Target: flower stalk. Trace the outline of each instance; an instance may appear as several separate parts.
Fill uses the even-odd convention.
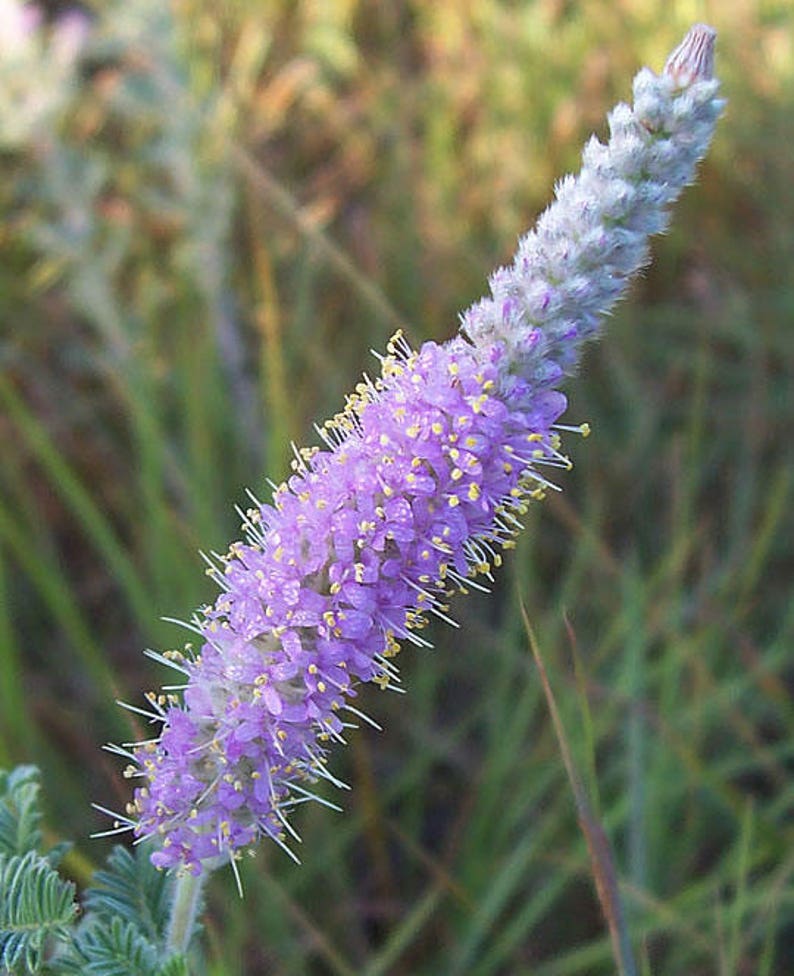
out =
[[[176,878],[174,895],[169,923],[166,948],[169,953],[182,954],[187,953],[196,924],[197,917],[202,901],[202,892],[207,873],[198,875],[188,872],[180,872]]]

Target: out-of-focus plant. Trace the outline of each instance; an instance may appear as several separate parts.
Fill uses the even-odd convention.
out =
[[[237,451],[254,459],[262,449],[250,434],[258,404],[243,371],[239,321],[229,294],[231,217],[235,203],[224,123],[229,113],[215,91],[204,91],[192,76],[171,6],[143,0],[113,5],[97,18],[74,14],[46,26],[34,8],[16,6],[18,40],[13,44],[28,63],[7,70],[21,73],[15,86],[29,93],[22,102],[9,98],[0,105],[0,126],[16,133],[13,150],[0,159],[7,221],[0,239],[7,288],[2,289],[5,324],[0,355],[15,383],[4,388],[8,407],[22,417],[26,405],[14,399],[21,389],[26,400],[43,398],[47,408],[62,416],[77,408],[79,394],[111,425],[124,424],[137,469],[148,473],[141,496],[116,499],[106,512],[72,492],[67,502],[88,525],[95,544],[116,564],[127,604],[142,623],[152,602],[127,561],[113,524],[149,510],[153,532],[139,556],[151,566],[154,591],[173,592],[178,580],[162,553],[181,531],[179,525],[163,524],[162,495],[168,495],[176,509],[207,528],[212,518],[205,493],[192,490],[198,481],[212,491],[215,470],[204,463],[206,442],[217,428],[235,436]],[[189,457],[179,456],[172,444],[172,419],[185,399],[190,401]],[[216,404],[227,392],[238,408],[234,426]],[[27,105],[38,105],[38,88],[55,92],[43,111],[27,112]],[[87,442],[68,460],[81,465],[80,453],[97,448]],[[55,85],[51,72],[68,74],[69,85]],[[21,324],[18,308],[31,317]]]
[[[49,26],[44,26],[42,10],[34,4],[24,3],[19,0],[0,0],[0,148],[6,152],[14,151],[29,152],[40,147],[76,94],[80,59],[90,29],[88,18],[79,12],[66,13]]]
[[[63,281],[74,305],[103,337],[112,356],[124,358],[155,320],[164,321],[188,290],[217,314],[226,274],[225,250],[232,200],[227,160],[214,123],[215,103],[193,89],[169,6],[146,1],[119,5],[93,23],[81,18],[81,45],[73,45],[68,65],[72,86],[61,91],[50,111],[47,132],[16,147],[26,154],[29,168],[20,190],[30,210],[24,228],[46,281]],[[35,30],[25,49],[50,56]],[[67,28],[59,20],[52,29],[51,48]],[[137,321],[132,309],[143,309],[148,322]],[[29,77],[36,79],[35,65],[30,65]],[[79,67],[80,85],[73,83]]]

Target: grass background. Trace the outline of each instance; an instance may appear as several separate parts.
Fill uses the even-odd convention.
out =
[[[209,975],[255,974],[607,974],[616,970],[587,851],[520,609],[530,620],[593,813],[611,841],[639,973],[769,976],[794,972],[794,707],[792,703],[794,426],[794,193],[794,16],[785,1],[509,0],[255,0],[234,2],[133,0],[93,6],[87,52],[58,115],[0,150],[0,766],[32,761],[42,766],[52,837],[78,838],[67,868],[82,883],[107,850],[86,834],[105,825],[89,811],[90,800],[123,808],[129,787],[100,745],[141,733],[117,706],[166,679],[140,649],[180,645],[183,634],[162,616],[184,617],[214,594],[196,551],[222,548],[239,532],[233,506],[288,473],[288,441],[311,441],[311,423],[333,413],[397,325],[415,341],[443,339],[550,198],[554,180],[578,166],[579,151],[644,63],[657,68],[695,19],[718,28],[718,68],[729,104],[713,149],[642,276],[570,387],[570,419],[590,421],[592,437],[568,442],[575,464],[558,495],[536,508],[492,595],[456,601],[460,631],[434,626],[435,651],[404,651],[405,697],[369,691],[362,698],[385,732],[359,731],[333,768],[353,786],[342,815],[310,808],[300,816],[303,866],[264,848],[243,873],[247,900],[240,906],[230,876],[213,878],[206,924]],[[15,113],[4,97],[0,124]]]

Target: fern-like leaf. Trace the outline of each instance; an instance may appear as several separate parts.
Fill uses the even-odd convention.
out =
[[[182,955],[176,955],[171,957],[162,965],[156,971],[155,976],[190,976],[187,959]]]
[[[37,767],[25,764],[9,772],[0,769],[0,855],[21,856],[31,851],[38,851],[41,841],[41,833],[40,829],[41,815],[38,799],[40,787],[40,773]]]
[[[36,973],[42,965],[45,940],[61,942],[70,940],[72,924],[77,910],[74,884],[60,878],[47,861],[31,850],[22,856],[0,854],[0,971],[15,974]]]
[[[84,904],[87,910],[108,918],[119,917],[135,926],[139,933],[154,943],[165,942],[173,895],[173,879],[167,874],[156,869],[151,863],[146,845],[138,845],[134,856],[124,847],[116,846],[107,859],[107,868],[97,871],[93,878],[93,885],[85,894]]]
[[[109,919],[95,916],[89,918],[78,928],[73,946],[67,956],[62,960],[58,971],[64,975],[97,976],[156,976],[159,972],[159,953],[157,948],[139,932],[134,924],[118,917]]]

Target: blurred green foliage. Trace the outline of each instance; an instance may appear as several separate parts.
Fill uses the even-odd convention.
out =
[[[786,0],[663,3],[658,0],[248,0],[219,4],[203,0],[95,2],[66,44],[62,11],[24,37],[0,42],[0,764],[40,764],[54,837],[84,837],[65,863],[81,884],[107,850],[88,840],[90,798],[123,808],[128,787],[98,743],[138,737],[114,699],[132,700],[164,678],[139,652],[183,639],[163,615],[184,617],[214,594],[196,550],[223,549],[239,530],[233,506],[288,473],[289,439],[311,440],[311,423],[332,413],[399,323],[415,341],[444,337],[551,195],[554,180],[577,166],[578,152],[644,62],[657,69],[694,19],[718,28],[718,68],[729,103],[715,146],[654,257],[571,388],[571,418],[591,421],[593,437],[568,445],[576,463],[562,495],[537,508],[493,595],[457,602],[461,631],[435,629],[436,651],[404,653],[405,697],[365,693],[365,705],[387,731],[361,729],[334,768],[354,786],[343,817],[317,807],[302,816],[303,867],[268,849],[245,869],[246,905],[237,904],[231,879],[215,878],[207,921],[210,974],[605,974],[615,971],[574,806],[521,619],[522,602],[538,639],[573,753],[613,848],[642,972],[769,976],[794,972],[794,708],[792,704],[794,426],[794,204],[789,167],[794,136],[794,15]]]

